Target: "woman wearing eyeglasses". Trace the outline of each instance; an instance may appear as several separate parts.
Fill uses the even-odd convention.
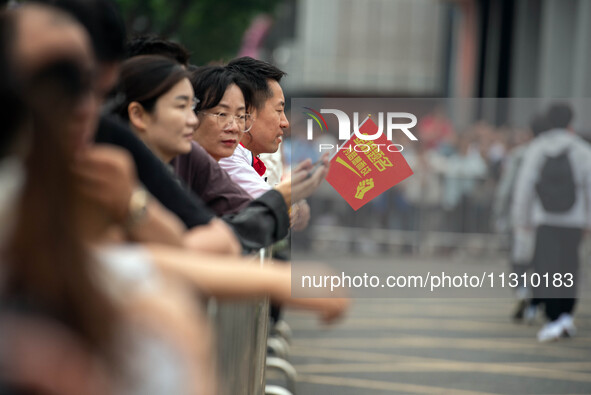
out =
[[[252,93],[246,82],[237,75],[220,66],[206,66],[196,70],[191,77],[192,82],[197,96],[200,100],[196,107],[199,123],[195,133],[194,139],[217,161],[223,158],[231,156],[245,133],[252,127],[252,120],[248,111]]]

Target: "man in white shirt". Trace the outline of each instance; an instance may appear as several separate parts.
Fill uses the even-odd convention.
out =
[[[266,166],[260,159],[259,155],[265,153],[273,153],[277,151],[282,140],[283,131],[290,126],[285,114],[285,98],[281,87],[279,83],[286,74],[276,67],[266,62],[247,57],[243,57],[231,61],[226,67],[232,71],[241,75],[251,83],[253,90],[253,125],[250,131],[245,133],[233,155],[219,161],[220,166],[227,171],[231,178],[255,199],[273,187],[267,183],[264,177]],[[295,229],[305,227],[309,219],[309,208],[305,201],[300,201],[292,209],[292,221]]]

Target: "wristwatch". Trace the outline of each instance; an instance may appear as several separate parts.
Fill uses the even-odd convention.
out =
[[[142,222],[146,216],[147,212],[147,207],[149,200],[150,196],[148,192],[142,187],[138,187],[134,189],[130,198],[128,209],[128,214],[126,224],[126,228],[131,228]]]

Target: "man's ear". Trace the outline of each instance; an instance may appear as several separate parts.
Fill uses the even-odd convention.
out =
[[[252,140],[252,136],[250,133],[250,131],[248,132],[243,133],[243,135],[241,139],[241,143],[247,148]]]
[[[145,130],[147,126],[147,118],[149,115],[144,108],[140,103],[133,101],[128,106],[128,114],[131,126],[135,129],[141,132]]]
[[[249,109],[249,113],[251,114],[251,118],[253,122],[256,120],[258,113],[257,109],[253,106],[252,105]]]

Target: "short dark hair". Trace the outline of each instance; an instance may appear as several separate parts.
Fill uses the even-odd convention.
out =
[[[126,31],[124,22],[115,3],[110,0],[35,0],[31,2],[34,2],[51,5],[64,11],[70,14],[82,24],[89,34],[91,39],[95,54],[98,60],[104,62],[110,62],[123,60],[126,54],[125,49]]]
[[[142,55],[159,55],[168,57],[173,59],[185,66],[188,66],[190,56],[190,52],[185,47],[178,43],[153,35],[141,35],[129,40],[126,46],[127,54],[128,57],[132,57]]]
[[[247,57],[242,57],[232,60],[226,67],[228,69],[243,76],[251,84],[253,91],[253,106],[257,109],[261,109],[266,100],[272,97],[272,92],[268,84],[269,79],[277,81],[279,83],[283,77],[287,74],[275,66],[267,62]]]
[[[196,97],[201,101],[197,104],[196,111],[203,110],[212,108],[218,105],[229,86],[235,83],[240,89],[244,97],[247,111],[251,107],[253,93],[251,85],[239,74],[233,72],[222,66],[203,66],[192,72],[190,77]]]
[[[530,122],[530,128],[534,137],[535,137],[548,130],[551,129],[547,121],[545,114],[538,114],[534,116]]]
[[[549,129],[555,129],[559,128],[563,129],[569,127],[571,123],[574,114],[571,105],[567,103],[552,103],[548,109],[546,116],[547,121]]]
[[[184,78],[188,78],[189,74],[185,68],[177,62],[167,57],[154,55],[144,55],[131,58],[122,63],[119,84],[116,92],[124,94],[124,99],[113,111],[125,120],[129,120],[128,108],[129,104],[135,101],[141,104],[147,112],[151,112],[160,96],[164,95],[175,85]]]

